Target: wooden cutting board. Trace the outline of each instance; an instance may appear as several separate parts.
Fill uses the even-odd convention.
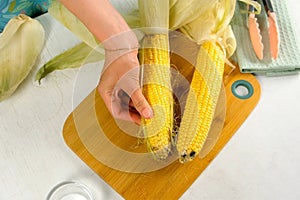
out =
[[[231,72],[225,71],[224,79],[224,87],[226,94],[226,107],[225,120],[220,133],[215,136],[216,140],[206,148],[208,152],[204,153],[204,158],[197,157],[194,161],[184,164],[180,164],[177,160],[171,164],[161,169],[154,171],[142,173],[135,173],[123,172],[109,167],[102,163],[98,156],[109,154],[104,146],[97,140],[104,136],[99,134],[99,129],[115,145],[126,151],[131,151],[135,153],[141,153],[146,151],[145,144],[137,144],[138,139],[123,132],[120,124],[116,123],[107,110],[101,98],[95,90],[88,95],[80,104],[68,117],[64,125],[63,134],[66,144],[92,169],[116,191],[126,199],[178,199],[191,185],[196,180],[209,164],[214,159],[246,119],[255,107],[259,100],[260,96],[260,85],[254,76],[250,74],[241,74],[238,69]],[[253,94],[248,96],[236,97],[232,92],[238,85],[242,85],[246,83],[245,87],[250,87],[249,90],[253,90]],[[191,72],[180,71],[188,78]],[[183,64],[182,66],[187,65],[180,59],[174,62]],[[125,127],[133,126],[133,131],[135,125],[125,123]],[[112,154],[113,157],[121,157],[116,154]],[[126,165],[132,163],[123,163]]]

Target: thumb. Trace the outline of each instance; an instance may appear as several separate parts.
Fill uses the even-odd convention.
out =
[[[148,102],[142,93],[141,89],[139,88],[131,95],[131,99],[133,104],[135,108],[140,114],[143,117],[147,119],[148,119],[153,117],[153,112]]]
[[[136,67],[128,71],[122,76],[118,82],[117,81],[116,87],[121,89],[125,91],[130,97],[132,101],[133,105],[142,117],[149,119],[153,116],[153,112],[148,102],[144,96],[141,89],[139,85],[139,67]]]

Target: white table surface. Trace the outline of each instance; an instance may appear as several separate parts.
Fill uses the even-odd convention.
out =
[[[49,191],[58,183],[68,180],[74,180],[85,184],[91,189],[97,200],[106,199],[123,199],[115,192],[67,147],[62,137],[62,128],[66,118],[73,109],[95,86],[98,80],[98,73],[101,67],[101,63],[91,65],[78,69],[55,72],[42,81],[41,86],[34,82],[34,75],[42,63],[79,42],[77,38],[47,14],[38,18],[46,29],[47,37],[44,49],[37,64],[30,75],[13,96],[7,100],[0,103],[0,199],[11,200],[38,200],[45,199]],[[182,200],[203,199],[300,199],[300,134],[300,102],[300,75],[281,77],[268,77],[258,76],[262,92],[260,101],[253,112],[225,147],[210,165],[181,198]],[[300,36],[300,2],[295,0],[289,0],[291,13],[296,19],[298,36]]]

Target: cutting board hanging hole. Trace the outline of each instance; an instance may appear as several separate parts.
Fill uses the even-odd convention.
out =
[[[232,85],[231,90],[235,97],[239,98],[240,99],[248,99],[253,95],[254,91],[253,86],[248,81],[242,80],[236,80]]]

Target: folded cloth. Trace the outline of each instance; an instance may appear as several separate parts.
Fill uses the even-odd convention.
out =
[[[7,23],[11,18],[20,14],[26,14],[27,16],[34,17],[38,16],[46,12],[47,12],[47,10],[51,0],[0,0],[0,32],[2,32],[4,28]]]
[[[300,70],[300,55],[299,44],[296,38],[296,31],[287,7],[288,0],[272,1],[273,9],[276,14],[280,37],[280,44],[278,58],[274,60],[271,57],[268,32],[268,22],[267,15],[261,0],[257,1],[262,5],[261,14],[256,15],[260,29],[264,46],[264,50],[263,52],[264,56],[263,60],[259,60],[256,56],[251,43],[247,23],[248,20],[247,5],[241,2],[237,3],[235,13],[231,23],[234,34],[236,36],[237,46],[235,57],[242,73],[252,73],[263,74],[267,76],[271,76],[295,74]]]

